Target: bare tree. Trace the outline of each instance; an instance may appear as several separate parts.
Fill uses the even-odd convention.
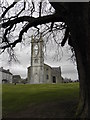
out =
[[[42,33],[42,37],[45,37],[44,42],[45,47],[46,49],[46,44],[50,38],[52,42],[54,38],[54,41],[59,49],[57,51],[57,60],[59,56],[59,58],[61,58],[59,52],[60,54],[61,48],[61,46],[60,46],[62,38],[64,37],[64,32],[67,26],[63,22],[54,22],[54,20],[53,21],[51,20],[55,18],[53,16],[53,14],[55,14],[55,10],[54,9],[49,3],[44,0],[42,1],[44,2],[28,2],[28,0],[26,1],[19,1],[12,3],[13,4],[8,7],[8,5],[7,4],[7,8],[5,8],[1,6],[1,9],[5,9],[3,10],[3,14],[1,16],[1,25],[3,29],[2,35],[1,48],[2,49],[1,53],[4,52],[8,47],[8,51],[10,54],[11,61],[15,56],[13,48],[16,46],[17,43],[22,42],[26,42],[25,38],[26,34],[30,39],[33,34],[34,34],[34,37],[38,37],[40,33],[41,35]],[[58,15],[55,15],[56,17],[56,21],[57,21]],[[19,9],[18,11],[18,8],[21,8],[21,10]],[[38,21],[39,19],[39,23],[38,25]],[[58,37],[55,36],[57,35]],[[54,58],[56,58],[55,56]],[[5,25],[6,24],[8,25]]]
[[[89,85],[90,85],[89,77],[90,67],[90,22],[89,24],[90,16],[89,14],[90,10],[90,6],[88,2],[86,3],[58,3],[52,2],[51,4],[54,8],[56,10],[52,11],[52,8],[49,3],[49,11],[46,11],[45,8],[45,4],[43,0],[42,4],[40,1],[39,5],[37,2],[38,7],[36,7],[35,2],[27,2],[22,2],[22,7],[20,11],[17,10],[17,11],[18,12],[13,15],[7,14],[10,13],[10,10],[17,6],[18,3],[20,6],[19,0],[17,1],[15,1],[10,5],[6,7],[1,7],[3,12],[1,16],[0,27],[1,25],[1,31],[3,27],[3,36],[1,40],[1,45],[0,47],[3,51],[8,48],[12,49],[12,48],[16,46],[16,44],[23,41],[23,35],[29,31],[29,29],[36,29],[36,31],[35,35],[37,36],[39,32],[43,31],[42,32],[41,34],[45,35],[46,33],[49,38],[49,35],[53,35],[53,39],[57,34],[54,33],[54,31],[56,31],[65,30],[64,34],[65,33],[63,38],[58,41],[55,39],[54,39],[58,45],[61,44],[63,47],[68,39],[68,44],[72,46],[74,50],[76,58],[78,72],[79,76],[80,84],[80,100],[79,105],[77,111],[77,117],[85,118],[89,118],[90,116],[88,113],[90,108],[87,106],[89,105],[90,89]],[[12,34],[17,28],[18,24],[22,25],[21,29],[19,29],[19,34],[14,37],[16,39],[11,39]],[[40,25],[42,25],[44,24],[46,25],[45,29],[41,30],[40,29]],[[28,10],[29,14],[25,13],[25,10]],[[44,11],[44,14],[41,13]],[[27,3],[29,4],[27,5],[26,3]],[[36,17],[34,16],[35,14],[36,16]],[[59,22],[59,24],[56,23]],[[30,7],[25,7],[28,6]],[[24,15],[23,13],[24,11]]]

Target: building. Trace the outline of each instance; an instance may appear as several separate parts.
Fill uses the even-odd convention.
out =
[[[52,67],[44,63],[44,53],[43,51],[44,47],[44,43],[41,36],[40,39],[36,40],[38,39],[33,39],[33,38],[32,36],[31,47],[31,66],[28,67],[28,73],[27,77],[28,75],[27,79],[30,84],[36,84],[51,83],[61,83],[63,79],[62,80],[61,73],[61,68],[59,67],[52,68]]]
[[[21,76],[19,75],[13,75],[12,83],[21,83],[22,79],[21,81]]]
[[[11,72],[8,70],[10,69],[6,70],[2,68],[4,67],[1,67],[0,70],[0,83],[12,83],[12,76],[13,76]]]

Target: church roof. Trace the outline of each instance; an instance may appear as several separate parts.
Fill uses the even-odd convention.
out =
[[[10,69],[6,70],[2,68],[4,67],[2,67],[1,66],[0,71],[5,73],[9,74],[13,75],[12,74],[9,70]]]
[[[44,63],[44,66],[46,66],[54,70],[55,71],[60,72],[61,70],[60,66],[58,67],[52,67],[49,65]],[[31,66],[30,66],[26,69],[30,69]]]
[[[45,66],[52,68],[52,67],[47,64],[44,63],[44,67]]]
[[[52,69],[58,72],[60,71],[60,67],[52,67]]]

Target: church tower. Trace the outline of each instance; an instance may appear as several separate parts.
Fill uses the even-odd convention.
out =
[[[30,83],[33,84],[37,84],[44,83],[44,54],[43,50],[44,46],[43,41],[41,36],[40,35],[40,39],[34,39],[32,36],[31,45],[31,72]]]

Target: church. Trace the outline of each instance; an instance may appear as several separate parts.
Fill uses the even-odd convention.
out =
[[[28,83],[33,84],[39,84],[54,83],[59,83],[63,82],[63,78],[61,76],[61,67],[52,67],[44,63],[44,50],[43,52],[44,48],[44,42],[41,36],[40,39],[34,39],[32,36],[31,45],[31,66],[30,66],[26,69],[28,69],[27,77]]]

